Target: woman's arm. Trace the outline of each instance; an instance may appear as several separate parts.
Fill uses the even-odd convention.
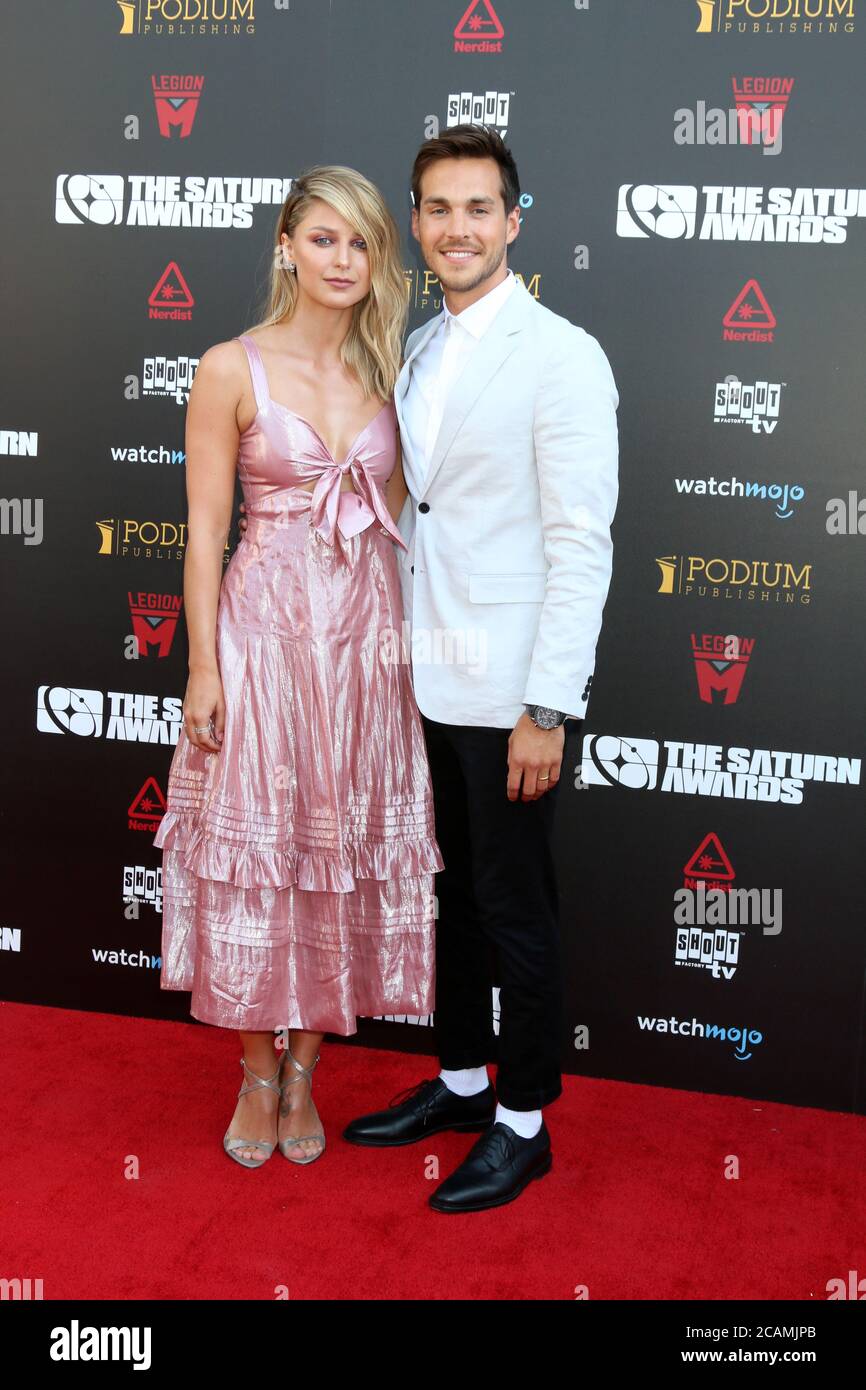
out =
[[[402,468],[402,457],[399,430],[397,436],[397,459],[394,470],[387,482],[384,490],[387,508],[395,523],[397,523],[404,505],[408,492]]]
[[[216,650],[216,617],[223,570],[223,557],[230,526],[239,441],[236,411],[241,395],[236,345],[226,342],[209,349],[201,358],[191,388],[186,421],[186,478],[188,509],[188,528],[184,567],[184,604],[189,643],[189,678],[184,703],[184,729],[193,744],[208,751],[219,751],[224,725],[224,703]],[[207,725],[213,719],[213,733],[195,733],[193,729]]]

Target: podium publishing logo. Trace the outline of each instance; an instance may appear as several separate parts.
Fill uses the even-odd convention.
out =
[[[805,563],[798,570],[792,563],[692,555],[670,555],[656,558],[661,577],[657,590],[658,594],[749,602],[774,603],[786,606],[809,605],[811,599],[812,563]]]
[[[255,0],[114,0],[121,14],[121,26],[117,33],[123,36],[186,38],[202,36],[211,37],[238,37],[255,34]]]
[[[165,74],[151,76],[153,95],[160,137],[172,139],[176,133],[181,140],[190,136],[198,108],[198,104],[204,84],[204,77],[200,75],[174,75]]]
[[[736,703],[740,694],[747,667],[754,650],[755,639],[729,634],[701,634],[691,633],[691,639],[699,696],[702,702],[729,704]]]
[[[490,0],[472,0],[454,30],[454,53],[501,53],[504,29]]]
[[[855,0],[694,0],[698,12],[695,32],[701,34],[719,33],[724,34],[804,34],[812,36],[853,32],[855,25]]]

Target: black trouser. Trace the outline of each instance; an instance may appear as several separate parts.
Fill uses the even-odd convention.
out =
[[[423,716],[436,813],[436,832],[445,867],[436,877],[437,901],[435,1026],[440,1065],[445,1069],[460,1069],[498,1062],[496,1096],[510,1110],[532,1110],[550,1103],[561,1094],[562,994],[557,890],[552,852],[552,828],[559,787],[555,786],[536,801],[509,801],[506,793],[508,728],[445,725]],[[568,774],[574,737],[583,722],[568,720],[561,776]],[[492,985],[499,985],[500,1019],[498,1039],[492,1025]]]

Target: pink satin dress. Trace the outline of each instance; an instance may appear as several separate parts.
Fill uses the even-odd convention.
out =
[[[217,656],[226,704],[225,738],[218,754],[197,749],[181,731],[168,774],[167,809],[153,842],[163,853],[162,989],[191,991],[190,1014],[205,1023],[251,1031],[291,1028],[352,1034],[359,1016],[432,1012],[434,1001],[434,878],[443,863],[435,836],[429,767],[402,629],[402,604],[395,544],[404,545],[380,490],[395,467],[398,424],[392,401],[357,435],[343,463],[337,465],[311,423],[270,398],[262,357],[252,336],[240,335],[250,366],[258,413],[240,439],[238,465],[249,525],[223,575],[217,618]],[[339,491],[343,474],[350,472],[356,491]]]

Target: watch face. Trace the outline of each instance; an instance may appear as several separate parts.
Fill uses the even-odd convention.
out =
[[[536,724],[540,727],[547,729],[551,729],[557,727],[562,721],[562,717],[560,712],[546,707],[539,707],[535,709],[534,716]]]

